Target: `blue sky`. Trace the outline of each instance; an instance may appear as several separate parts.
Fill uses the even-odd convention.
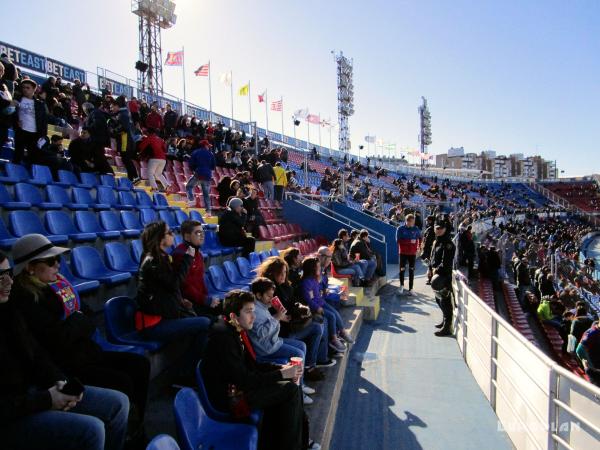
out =
[[[213,109],[219,113],[230,114],[229,90],[218,83],[218,74],[232,69],[236,89],[251,79],[253,115],[264,127],[265,113],[255,97],[267,87],[270,100],[283,96],[286,134],[291,134],[291,112],[306,107],[325,118],[336,119],[336,71],[330,50],[341,50],[354,60],[355,114],[350,120],[353,149],[360,145],[368,132],[400,147],[417,147],[418,121],[417,108],[422,95],[428,99],[432,116],[433,142],[430,153],[442,153],[452,146],[462,146],[468,151],[496,150],[500,154],[521,153],[557,160],[559,168],[572,176],[600,172],[597,156],[600,139],[600,2],[593,0],[492,0],[374,0],[370,1],[340,0],[295,2],[276,0],[178,0],[177,5],[178,22],[174,28],[162,32],[164,52],[186,46],[187,100],[208,107],[208,84],[191,73],[200,65],[211,59],[213,79]],[[137,17],[131,14],[129,0],[53,0],[51,9],[42,1],[22,0],[3,5],[4,16],[16,19],[2,22],[1,40],[95,72],[98,65],[134,79],[133,63],[137,60]],[[183,96],[181,68],[164,68],[164,91]],[[236,119],[248,120],[248,100],[235,96]],[[281,115],[269,113],[270,129],[281,132]],[[318,143],[318,127],[311,126],[311,140]],[[329,133],[322,129],[322,145],[328,145]],[[298,137],[306,138],[306,126],[298,127]],[[36,11],[25,21],[23,11]]]

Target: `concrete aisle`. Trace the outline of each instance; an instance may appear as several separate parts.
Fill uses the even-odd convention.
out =
[[[330,449],[337,450],[367,449],[372,450],[424,449],[429,450],[501,450],[513,448],[505,432],[498,430],[497,418],[475,381],[464,361],[454,338],[442,338],[434,336],[434,324],[440,321],[441,314],[429,287],[425,285],[425,267],[419,266],[415,280],[416,297],[394,295],[398,284],[397,278],[382,291],[382,310],[377,322],[363,324],[359,337],[351,352],[336,418]],[[392,280],[397,271],[397,266],[390,266],[387,279]]]

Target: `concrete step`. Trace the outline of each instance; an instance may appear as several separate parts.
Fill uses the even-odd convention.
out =
[[[377,320],[378,316],[380,312],[380,296],[373,296],[371,297],[365,297],[361,302],[357,302],[357,306],[360,306],[363,310],[364,316],[364,320],[371,321]]]
[[[259,253],[263,251],[270,251],[274,246],[274,241],[256,241],[255,248],[255,252]]]

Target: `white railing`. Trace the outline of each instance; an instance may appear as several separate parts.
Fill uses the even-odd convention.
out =
[[[498,314],[487,306],[466,284],[459,273],[455,271],[454,290],[457,307],[456,322],[456,337],[461,352],[475,379],[498,417],[498,430],[506,432],[516,449],[589,450],[600,446],[600,389],[583,379],[567,371],[552,360],[525,338]]]

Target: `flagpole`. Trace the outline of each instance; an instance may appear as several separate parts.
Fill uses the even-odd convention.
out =
[[[319,125],[318,129],[319,133],[318,132],[319,138],[319,144],[320,148],[322,146],[321,141],[321,121],[320,112],[319,114]]]
[[[210,111],[209,116],[209,121],[211,122],[213,121],[212,110],[212,92],[211,73],[211,69],[212,71],[210,60],[208,62],[208,67],[209,71],[208,75],[209,79],[209,107]]]
[[[249,108],[249,122],[252,122],[251,107],[251,95],[250,80],[248,83],[248,90]]]
[[[269,128],[268,119],[268,93],[266,88],[265,91],[265,96],[264,100],[265,104],[265,108],[266,126],[266,133],[268,137]]]
[[[232,121],[230,129],[231,127],[233,130],[234,114],[234,110],[233,91],[233,85],[232,70],[230,70],[230,82],[231,102],[231,121]]]
[[[182,64],[183,84],[183,109],[182,113],[185,114],[187,113],[186,108],[186,88],[185,59],[184,46],[182,46]]]
[[[281,95],[281,117],[282,129],[282,133],[281,131],[282,137],[281,135],[282,141],[284,138],[284,120],[283,103],[283,98]],[[295,126],[294,127],[295,129]]]

